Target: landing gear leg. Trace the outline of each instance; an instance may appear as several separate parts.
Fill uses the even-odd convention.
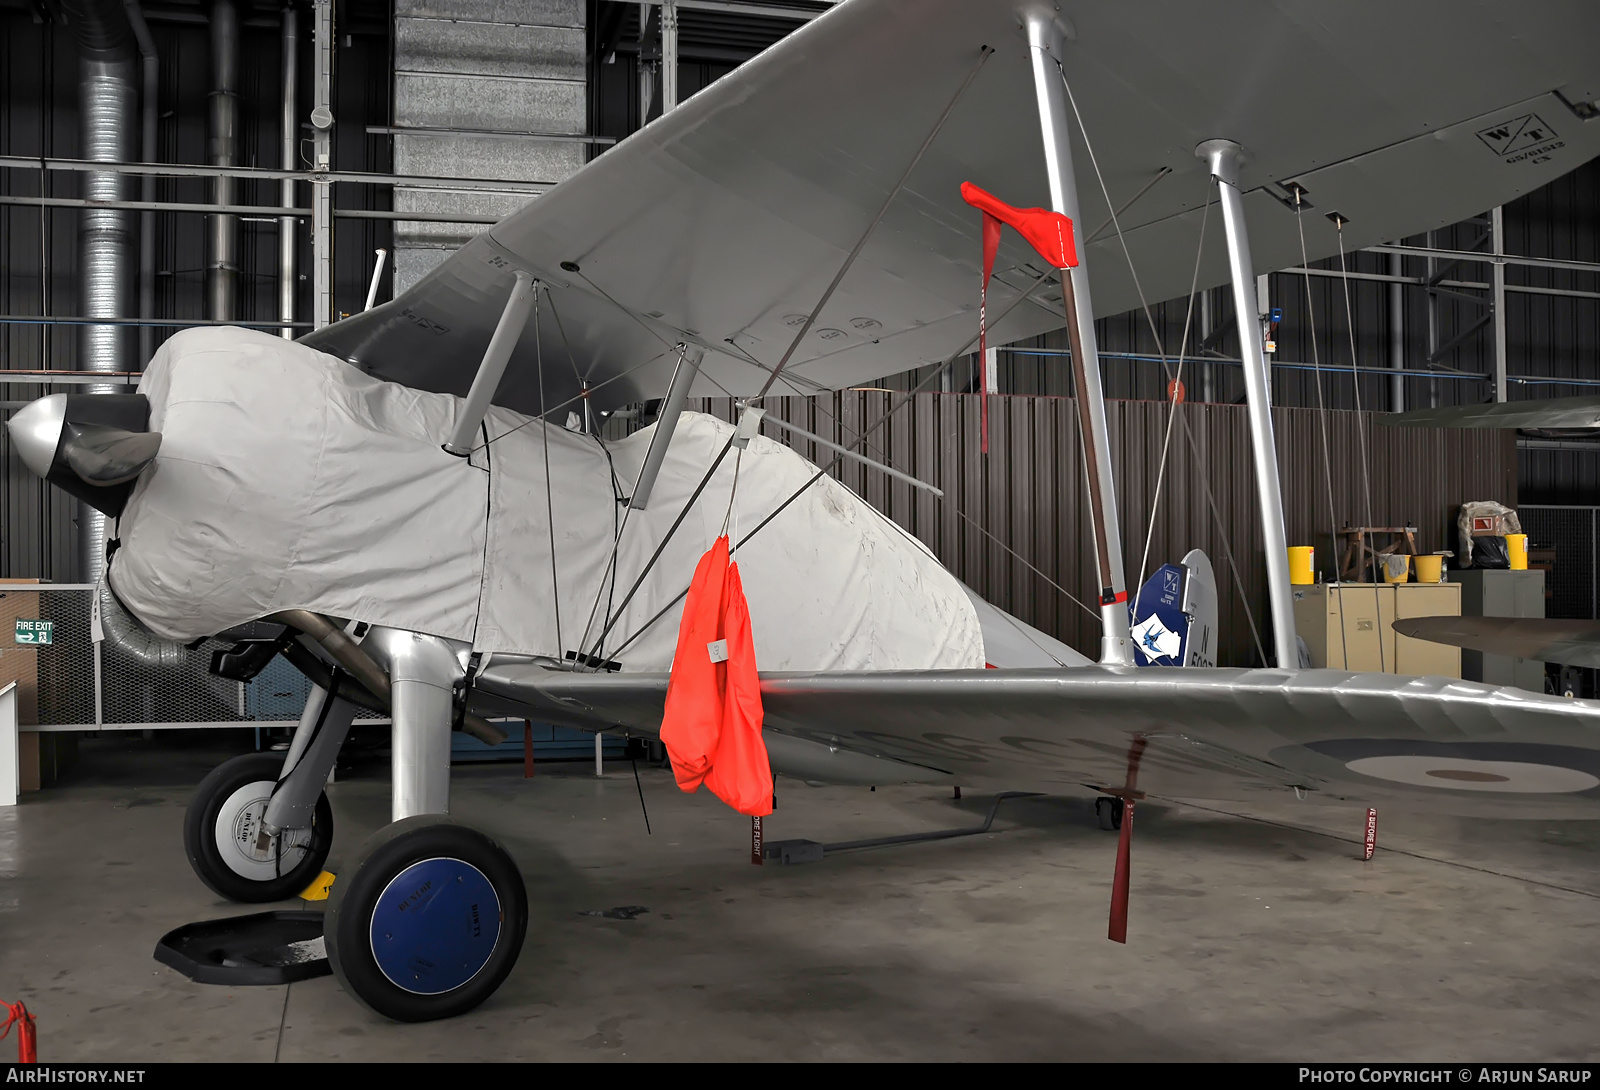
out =
[[[527,927],[527,899],[521,875],[507,851],[486,835],[448,820],[449,770],[454,688],[465,670],[464,645],[422,634],[374,628],[362,645],[390,671],[393,720],[392,823],[362,844],[344,866],[330,898],[325,937],[331,967],[344,988],[375,1012],[398,1021],[419,1022],[454,1016],[478,1006],[496,990],[514,967]]]
[[[286,758],[270,752],[245,754],[223,763],[201,782],[185,814],[184,849],[196,874],[212,891],[235,902],[262,903],[287,899],[303,891],[321,871],[332,844],[333,816],[322,788],[353,717],[354,707],[313,687]]]

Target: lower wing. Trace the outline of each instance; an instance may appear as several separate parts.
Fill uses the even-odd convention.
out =
[[[1061,669],[855,673],[763,674],[766,738],[775,771],[803,778],[846,783],[937,782],[1204,798],[1247,798],[1265,791],[1292,789],[1448,812],[1600,813],[1600,702],[1571,700],[1458,680],[1344,672],[1087,666]],[[474,706],[488,714],[524,715],[583,729],[657,732],[667,684],[667,674],[577,674],[529,665],[492,665],[479,676]]]

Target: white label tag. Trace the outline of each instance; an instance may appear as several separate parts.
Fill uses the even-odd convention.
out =
[[[91,598],[91,639],[92,643],[104,642],[104,635],[102,621],[100,597],[98,591]]]
[[[719,663],[727,661],[729,657],[728,645],[726,638],[707,643],[709,658],[712,663]]]

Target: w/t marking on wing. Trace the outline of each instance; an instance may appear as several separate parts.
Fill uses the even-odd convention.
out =
[[[1504,123],[1480,131],[1476,134],[1496,155],[1507,155],[1550,139],[1558,135],[1536,114],[1529,114],[1511,119]]]

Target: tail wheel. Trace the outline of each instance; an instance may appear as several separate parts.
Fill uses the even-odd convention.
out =
[[[284,761],[281,754],[251,753],[230,759],[212,771],[200,784],[186,812],[184,826],[184,846],[194,872],[210,889],[229,900],[246,903],[262,903],[290,899],[305,889],[320,874],[332,844],[333,816],[325,794],[319,798],[311,827],[288,830],[264,840],[258,834]]]
[[[368,839],[341,871],[327,909],[326,946],[332,969],[344,988],[376,1013],[400,1022],[420,1022],[456,1016],[476,1007],[497,990],[515,966],[527,927],[527,896],[520,872],[507,852],[486,834],[429,814],[397,821]]]

